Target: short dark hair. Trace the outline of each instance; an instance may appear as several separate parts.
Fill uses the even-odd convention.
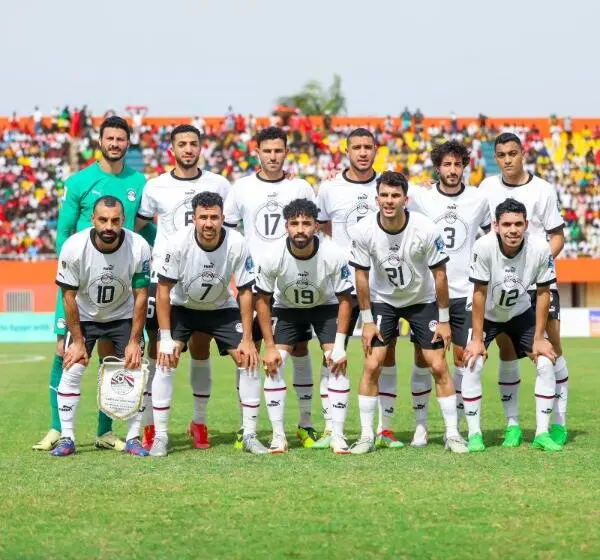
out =
[[[223,208],[223,198],[217,193],[208,191],[204,191],[195,195],[192,200],[192,208],[195,214],[195,212],[198,207],[205,207],[203,208],[218,206],[222,212]]]
[[[379,193],[380,185],[383,184],[390,186],[403,188],[402,189],[406,196],[408,189],[408,182],[406,178],[402,173],[398,172],[390,171],[386,171],[379,176],[376,181],[376,187],[377,193]]]
[[[256,141],[259,148],[263,141],[271,140],[275,140],[279,139],[283,141],[285,147],[287,148],[287,135],[285,131],[280,128],[273,126],[269,126],[259,131],[256,137]]]
[[[175,138],[178,134],[187,133],[192,133],[197,135],[199,143],[201,140],[201,136],[200,132],[197,128],[190,124],[182,124],[175,127],[171,132],[170,137],[171,143],[174,143]]]
[[[126,132],[127,138],[129,141],[130,137],[130,128],[126,120],[121,117],[117,116],[112,116],[107,118],[101,123],[100,128],[100,139],[102,139],[104,130],[107,128],[115,128],[123,130]]]
[[[496,222],[499,222],[502,215],[506,213],[519,213],[523,214],[525,220],[527,217],[527,212],[526,208],[524,204],[512,198],[507,198],[501,203],[497,206],[495,210],[495,214]]]
[[[359,127],[360,128],[353,129],[348,135],[346,139],[349,145],[351,138],[358,137],[368,137],[372,139],[374,144],[377,145],[376,139],[372,132],[365,128]]]
[[[500,134],[495,138],[494,147],[496,147],[500,144],[505,144],[509,142],[513,142],[517,143],[522,148],[522,143],[520,139],[517,135],[513,133],[506,132]]]
[[[465,168],[470,162],[470,151],[465,145],[455,140],[451,140],[435,146],[432,151],[431,156],[434,167],[440,167],[443,160],[446,155],[452,155],[460,159]]]
[[[110,195],[102,196],[96,200],[93,206],[93,212],[94,214],[98,205],[102,204],[107,207],[112,208],[117,206],[121,206],[121,211],[124,215],[124,206],[122,202],[119,198]]]
[[[285,206],[283,210],[283,216],[286,221],[292,218],[303,216],[311,217],[316,221],[318,217],[318,208],[314,202],[304,198],[300,198],[292,201]]]

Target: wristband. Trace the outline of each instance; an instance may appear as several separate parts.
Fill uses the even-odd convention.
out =
[[[372,313],[370,309],[366,309],[360,311],[362,323],[372,323],[374,322]]]
[[[450,317],[449,314],[449,308],[440,308],[438,309],[439,317],[439,322],[445,323],[449,322]]]
[[[332,361],[337,362],[341,360],[346,358],[345,343],[347,336],[343,333],[336,332],[336,335],[333,349],[327,353],[327,357],[329,357]]]
[[[159,353],[167,354],[169,355],[173,354],[175,347],[175,343],[171,337],[171,333],[169,329],[160,329],[160,333],[159,348]]]

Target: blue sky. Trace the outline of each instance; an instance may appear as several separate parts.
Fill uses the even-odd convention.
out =
[[[153,115],[222,114],[230,103],[236,112],[267,114],[278,95],[293,93],[311,78],[329,83],[334,72],[341,75],[350,115],[398,114],[405,105],[420,109],[427,115],[443,115],[453,111],[460,115],[474,115],[481,111],[491,116],[544,116],[554,112],[560,115],[597,116],[600,81],[597,58],[600,51],[595,38],[600,17],[600,3],[589,0],[506,0],[499,2],[468,0],[371,1],[290,0],[170,0],[123,0],[118,3],[65,0],[13,2],[3,14],[3,55],[0,59],[0,114],[29,114],[37,103],[46,113],[53,105],[86,104],[99,114],[110,106],[120,112],[127,104],[146,104]]]

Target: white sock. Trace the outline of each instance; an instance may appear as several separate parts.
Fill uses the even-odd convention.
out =
[[[284,380],[279,375],[274,378],[267,375],[264,381],[264,393],[268,416],[272,426],[273,434],[285,436],[284,423],[284,417],[286,393],[287,388]]]
[[[498,383],[502,404],[507,422],[508,426],[519,425],[519,405],[520,377],[519,373],[518,360],[506,361],[501,360],[499,367],[499,379]]]
[[[456,437],[459,436],[457,425],[456,394],[444,397],[437,397],[438,402],[440,407],[445,426],[445,432],[446,438]]]
[[[463,405],[462,385],[463,375],[465,374],[466,368],[455,366],[453,374],[453,380],[457,397],[457,411],[458,421],[460,425],[461,419],[465,417],[464,404]]]
[[[552,423],[566,426],[566,419],[568,396],[568,371],[566,361],[564,356],[558,357],[554,366],[554,371],[556,383],[556,389]]]
[[[325,366],[321,365],[320,374],[320,395],[322,407],[322,411],[325,422],[325,431],[332,431],[332,423],[330,411],[329,406],[328,385],[329,381],[329,369]]]
[[[328,391],[332,423],[332,435],[342,437],[344,433],[344,425],[346,420],[350,387],[349,378],[345,375],[339,375],[337,378],[334,374],[330,374],[328,382]]]
[[[168,422],[173,390],[173,377],[176,369],[158,366],[154,378],[152,386],[152,402],[156,436],[168,437]]]
[[[545,356],[539,356],[536,365],[537,374],[535,384],[536,418],[536,436],[542,433],[547,433],[549,430],[549,423],[552,412],[555,396],[556,382],[554,374],[554,367],[551,361]]]
[[[242,424],[244,435],[251,434],[256,434],[257,429],[258,415],[260,404],[260,379],[257,371],[238,368],[239,384],[239,399],[241,404],[243,417]]]
[[[377,433],[390,429],[395,410],[396,393],[397,383],[397,370],[396,365],[392,366],[386,366],[382,367],[379,379],[378,424]]]
[[[206,424],[206,411],[212,388],[212,380],[211,363],[210,359],[202,360],[196,360],[192,358],[190,366],[190,380],[194,401],[193,422],[197,424]]]
[[[236,392],[237,393],[239,398],[240,384],[240,368],[236,368]],[[240,419],[240,426],[243,430],[243,418],[244,420],[243,408],[241,400],[238,403]]]
[[[468,428],[468,435],[471,436],[477,433],[481,433],[481,418],[482,392],[481,374],[483,369],[484,361],[481,357],[476,360],[473,370],[465,368],[462,378],[462,398],[464,402],[464,413],[466,417]]]
[[[135,438],[139,438],[140,436],[142,417],[142,413],[141,411],[128,419],[128,429],[126,439],[128,441]]]
[[[413,364],[412,368],[411,381],[412,402],[415,415],[416,426],[421,426],[426,429],[428,421],[428,409],[429,399],[432,388],[432,376],[429,368],[423,368]]]
[[[152,385],[156,370],[156,360],[148,357],[148,375],[145,392],[143,397],[142,416],[142,422],[143,426],[149,426],[154,424],[152,404]]]
[[[293,385],[297,396],[300,416],[298,425],[302,427],[312,427],[312,420],[311,415],[312,409],[313,387],[313,375],[310,355],[299,357],[291,356],[293,367]]]
[[[61,436],[70,438],[75,442],[75,432],[74,428],[75,424],[76,412],[80,399],[80,390],[81,378],[85,370],[85,366],[79,364],[75,364],[67,370],[63,370],[60,382],[57,389],[57,399],[58,409],[61,426]]]
[[[378,397],[374,396],[368,396],[360,395],[358,396],[361,427],[362,430],[361,435],[361,439],[366,438],[372,441],[374,440],[374,436],[373,425],[378,402]]]

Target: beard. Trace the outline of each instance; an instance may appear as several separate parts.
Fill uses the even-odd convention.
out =
[[[123,150],[123,152],[118,156],[111,156],[107,150],[101,147],[101,152],[103,157],[106,161],[113,162],[117,162],[123,159],[125,155],[126,151],[127,150]]]
[[[304,249],[311,243],[312,239],[312,238],[302,236],[304,237],[291,237],[290,240],[294,247],[298,249]]]
[[[187,163],[182,160],[182,159],[175,157],[176,162],[177,166],[183,169],[187,170],[198,167],[199,156],[198,156],[191,161],[191,163]]]
[[[113,231],[109,231],[111,232],[97,232],[98,237],[105,243],[111,243],[115,241],[118,237],[117,233]]]

